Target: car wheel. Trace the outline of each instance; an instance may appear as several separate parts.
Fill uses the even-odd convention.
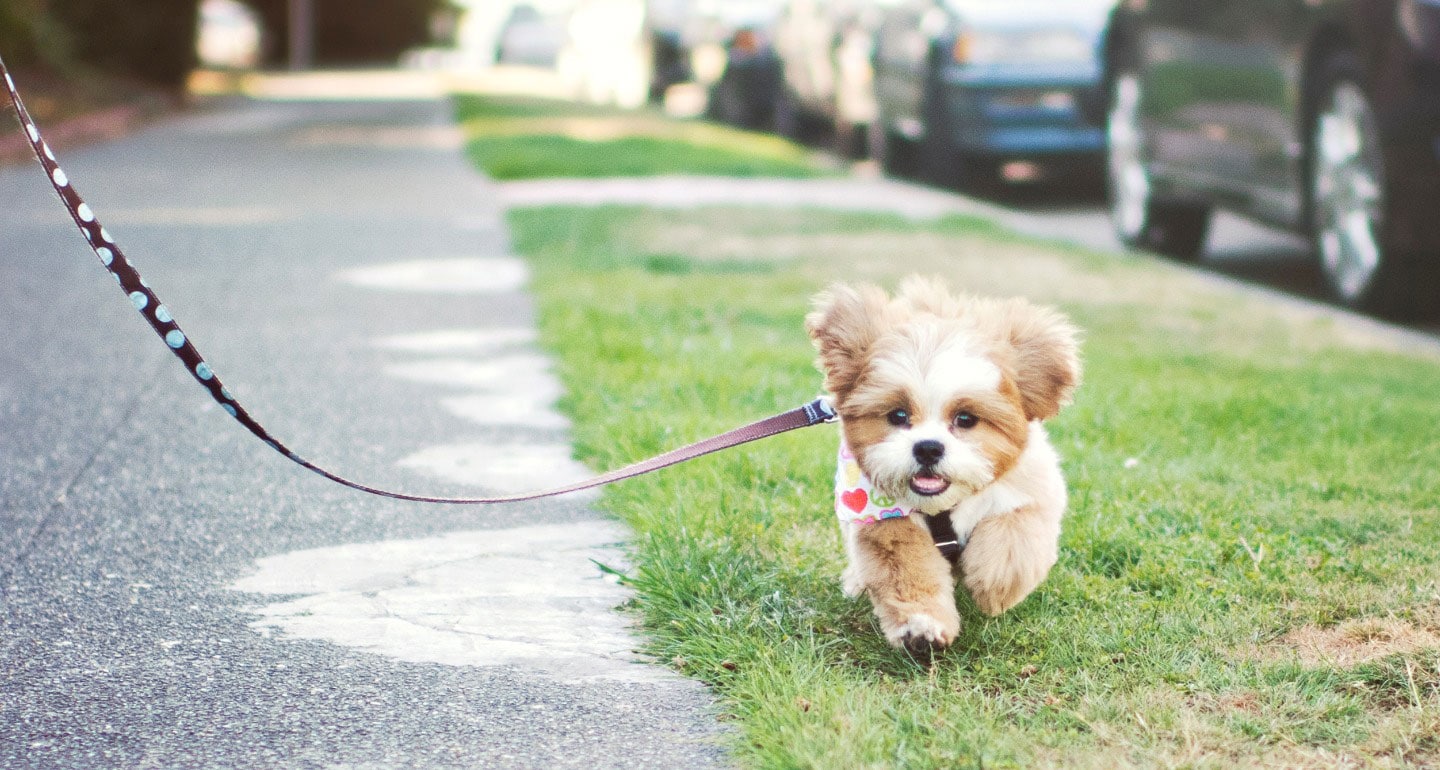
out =
[[[927,132],[919,145],[919,172],[921,180],[942,187],[953,188],[961,188],[966,180],[963,156],[954,148],[947,135],[940,129],[941,125],[933,119],[927,122]]]
[[[918,169],[916,145],[878,121],[874,126],[875,135],[871,147],[871,151],[883,171],[888,175],[899,178],[912,178]]]
[[[954,139],[954,129],[947,108],[940,70],[936,66],[926,78],[922,107],[925,132],[918,146],[920,180],[939,186],[952,189],[965,189],[976,179],[973,171],[974,159],[960,147]]]
[[[1411,315],[1418,309],[1420,289],[1428,284],[1419,273],[1417,261],[1388,248],[1385,242],[1386,188],[1384,162],[1374,110],[1362,86],[1360,67],[1352,55],[1341,54],[1331,58],[1320,71],[1311,112],[1309,162],[1310,226],[1315,249],[1323,274],[1337,300],[1356,309],[1388,315]]]
[[[1107,177],[1112,224],[1118,237],[1126,246],[1145,249],[1180,259],[1197,259],[1201,253],[1208,233],[1212,210],[1208,204],[1162,198],[1155,193],[1146,161],[1146,153],[1141,117],[1141,80],[1134,72],[1122,71],[1114,78],[1107,121]]]

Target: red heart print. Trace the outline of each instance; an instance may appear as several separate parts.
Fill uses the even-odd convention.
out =
[[[865,490],[857,488],[852,490],[841,493],[841,502],[846,507],[857,513],[864,510],[868,502],[868,496]]]

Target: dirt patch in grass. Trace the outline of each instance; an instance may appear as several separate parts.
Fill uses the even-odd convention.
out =
[[[1428,649],[1440,649],[1440,634],[1432,627],[1397,618],[1355,618],[1325,629],[1311,624],[1292,631],[1260,649],[1262,659],[1292,659],[1308,666],[1328,665],[1345,668],[1395,655],[1409,654]]]

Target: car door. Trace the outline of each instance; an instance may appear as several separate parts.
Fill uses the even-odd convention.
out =
[[[918,140],[924,135],[923,104],[931,44],[931,31],[936,15],[945,13],[936,0],[891,0],[884,3],[883,20],[876,36],[875,65],[875,91],[884,130],[910,140]]]
[[[1305,0],[1150,0],[1146,38],[1146,110],[1156,136],[1151,155],[1163,175],[1180,180],[1184,186],[1205,189],[1229,205],[1268,220],[1290,225],[1300,206],[1297,178],[1303,145],[1295,123],[1298,115],[1298,60],[1312,3]]]
[[[1239,166],[1229,146],[1229,135],[1219,126],[1237,76],[1223,50],[1227,44],[1216,17],[1233,3],[1229,0],[1132,0],[1131,5],[1144,8],[1141,65],[1143,73],[1142,107],[1152,139],[1149,143],[1152,163],[1162,177],[1178,180],[1183,186],[1211,190],[1227,186],[1224,180],[1233,177]]]
[[[1298,223],[1302,205],[1300,180],[1304,149],[1302,73],[1306,43],[1322,4],[1313,0],[1228,0],[1215,16],[1220,54],[1227,63],[1228,80],[1223,98],[1205,128],[1224,137],[1234,165],[1229,169],[1238,193],[1244,196],[1251,214],[1287,227]]]

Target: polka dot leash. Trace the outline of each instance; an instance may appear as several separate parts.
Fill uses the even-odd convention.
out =
[[[193,377],[226,412],[257,437],[290,460],[330,480],[359,491],[395,499],[428,503],[481,504],[515,502],[559,495],[590,488],[657,470],[706,454],[787,431],[835,420],[835,413],[822,398],[783,413],[583,481],[542,491],[499,497],[477,498],[433,497],[394,492],[358,483],[325,469],[298,455],[277,439],[245,410],[188,338],[167,307],[143,279],[92,210],[78,194],[24,104],[10,72],[0,58],[0,74],[32,148],[53,187],[100,262],[110,272],[132,304]]]

